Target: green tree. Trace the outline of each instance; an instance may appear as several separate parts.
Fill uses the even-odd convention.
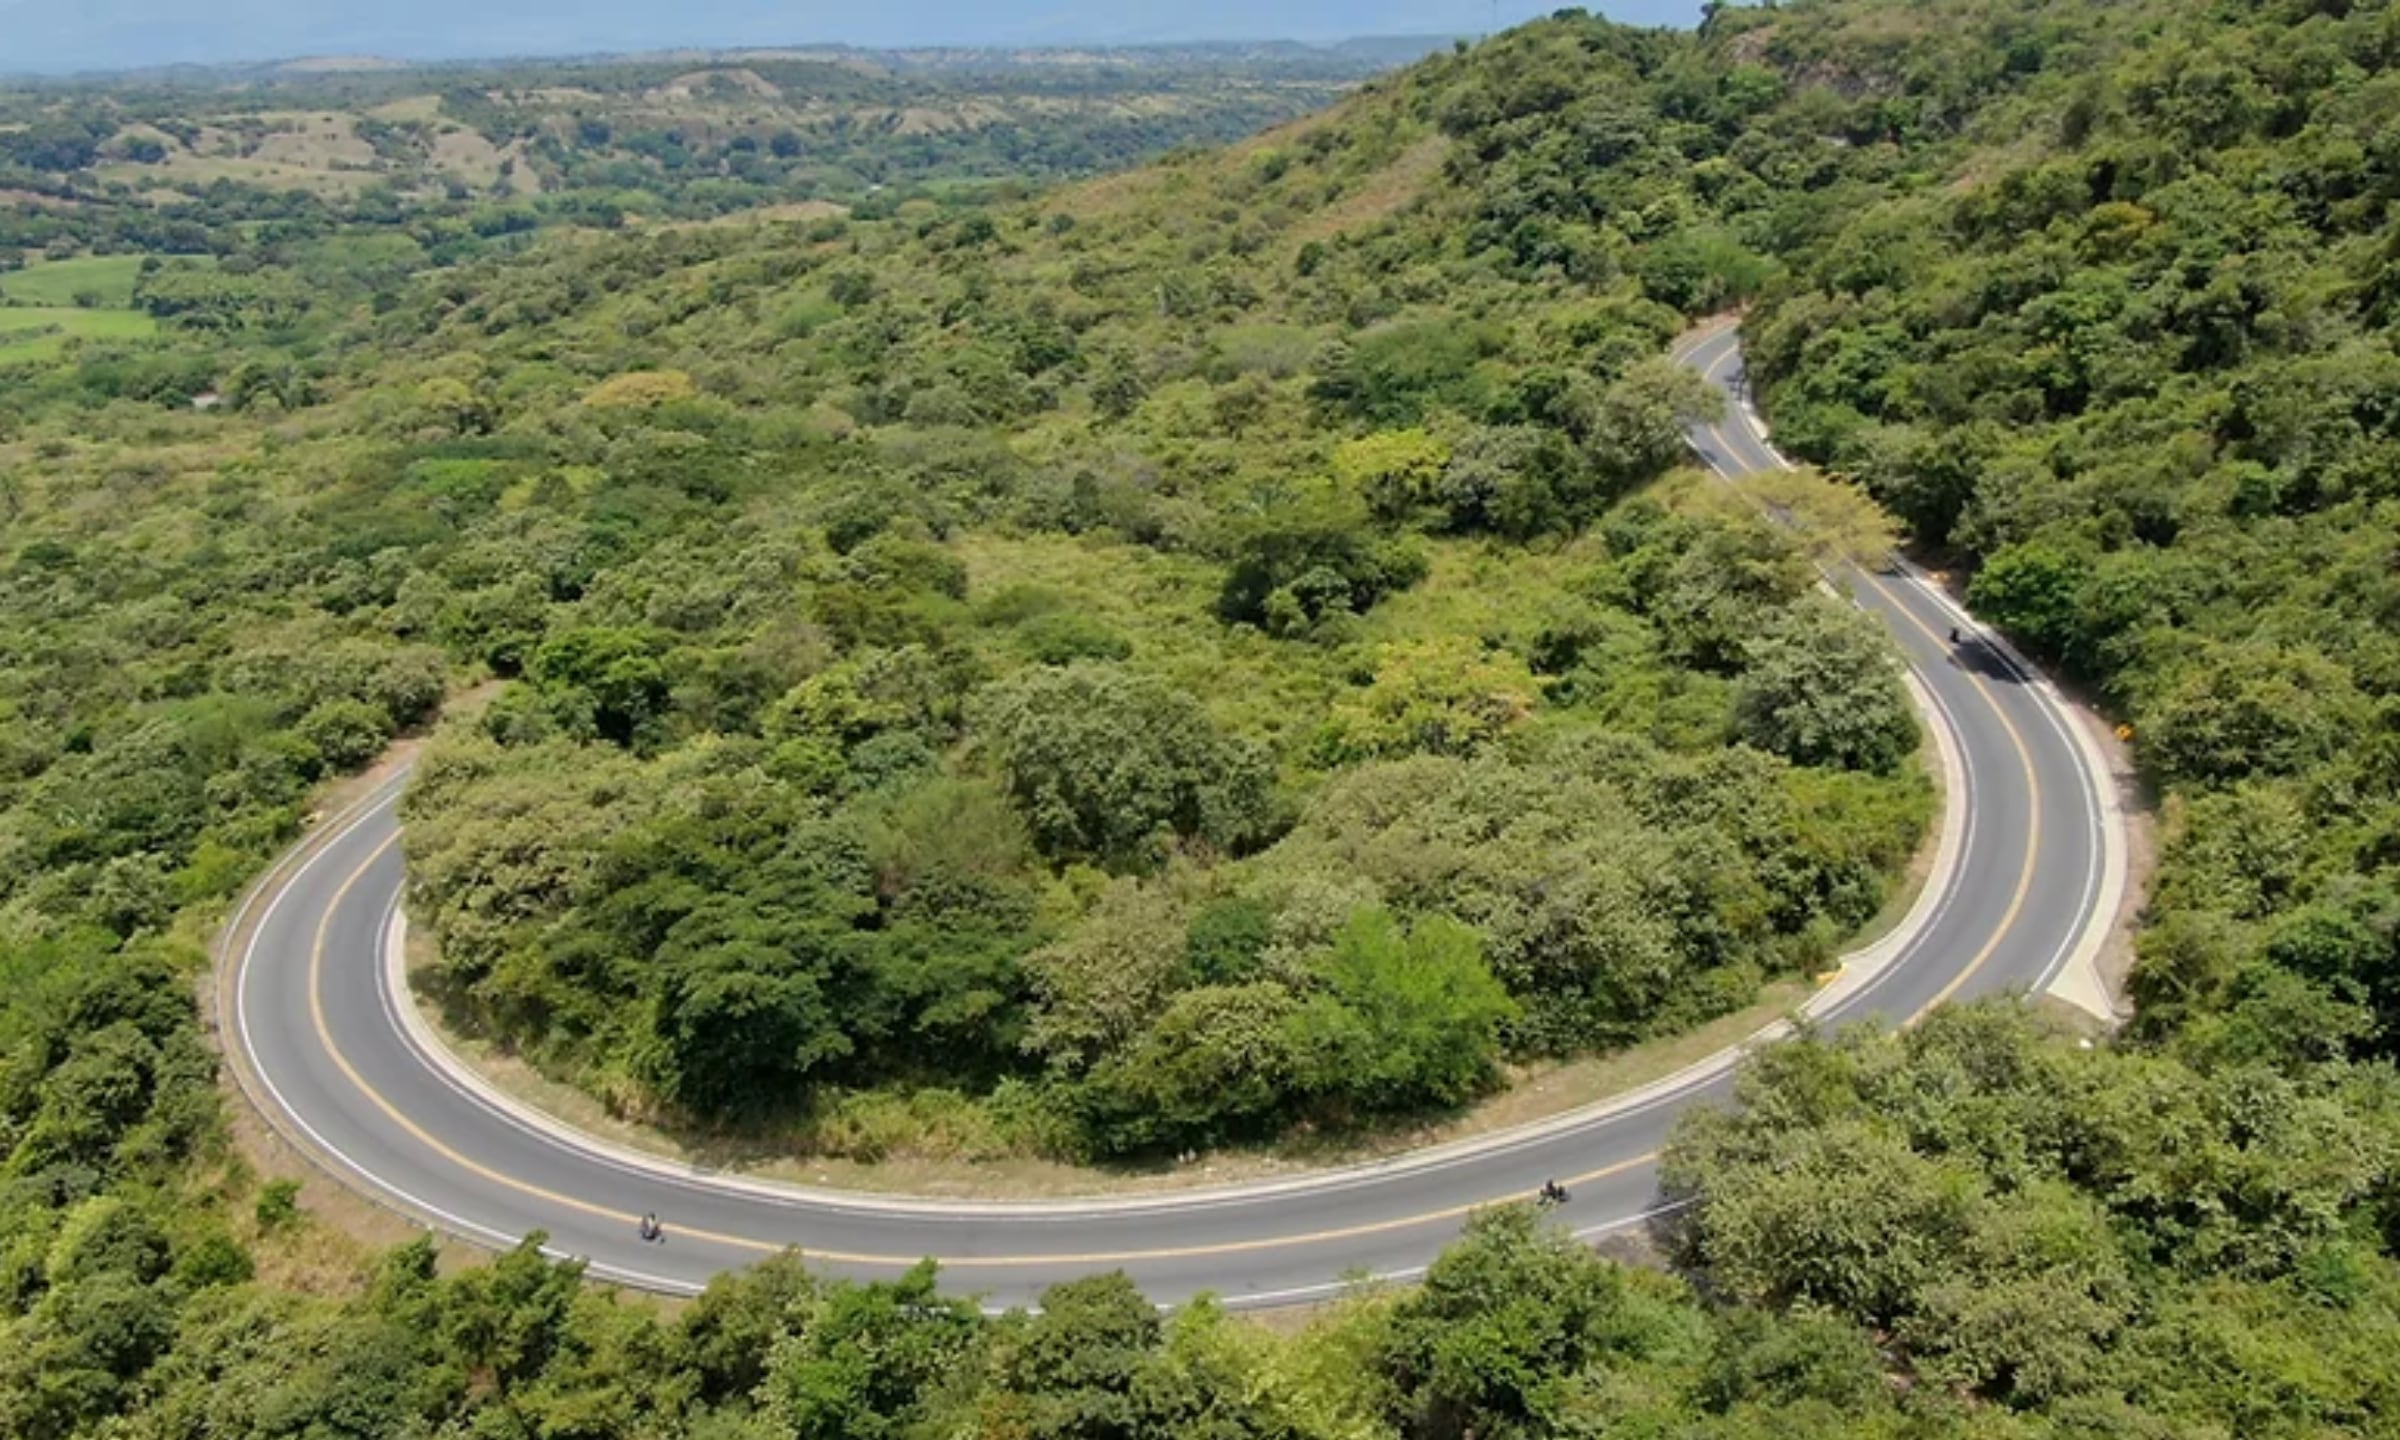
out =
[[[294,726],[298,735],[311,746],[327,768],[337,771],[353,770],[376,756],[391,736],[391,721],[384,709],[363,700],[335,699],[316,705]]]
[[[1747,665],[1734,691],[1735,722],[1741,735],[1755,745],[1801,764],[1892,773],[1915,748],[1918,732],[1895,662],[1882,635],[1866,617],[1828,601],[1810,599],[1790,607],[1747,646]]]
[[[935,1266],[928,1260],[896,1282],[833,1286],[818,1302],[804,1324],[773,1345],[758,1393],[759,1413],[780,1432],[807,1440],[872,1440],[909,1433],[925,1414],[937,1412],[946,1387],[971,1385],[980,1373],[980,1350],[985,1338],[979,1313],[971,1303],[937,1294]]]
[[[1264,1130],[1299,1097],[1302,1057],[1295,1049],[1298,1002],[1287,988],[1270,980],[1237,986],[1201,987],[1176,994],[1133,1042],[1095,1065],[1074,1098],[1095,1148],[1102,1154],[1129,1154],[1175,1147],[1217,1144]]]
[[[1376,656],[1374,679],[1363,691],[1333,707],[1315,741],[1318,754],[1335,763],[1419,753],[1462,755],[1503,739],[1531,718],[1537,691],[1533,676],[1514,654],[1488,652],[1461,637],[1383,647]]]
[[[2319,769],[2366,728],[2366,716],[2346,673],[2319,654],[2255,645],[2216,646],[2196,657],[2189,670],[2151,704],[2146,724],[2139,729],[2144,759],[2163,777],[2193,785],[2223,784],[2251,775],[2294,775]]]
[[[2085,559],[2043,546],[2023,546],[1998,552],[1977,572],[1968,592],[1972,605],[2042,656],[2065,659],[2083,653],[2084,642],[2079,623],[2079,593],[2089,565]]]
[[[621,630],[586,628],[559,633],[544,641],[527,663],[527,678],[547,693],[553,711],[572,733],[590,734],[627,747],[650,738],[654,724],[663,716],[673,689],[653,638]]]
[[[1473,929],[1445,916],[1429,916],[1404,929],[1387,911],[1363,910],[1350,917],[1329,951],[1313,967],[1326,993],[1312,999],[1292,1018],[1292,1051],[1304,1059],[1308,1090],[1359,1110],[1400,1112],[1462,1103],[1492,1084],[1502,1030],[1518,1016],[1518,1008],[1483,960],[1481,940]]]
[[[1642,361],[1605,387],[1578,387],[1569,391],[1562,406],[1564,426],[1579,442],[1595,467],[1611,480],[1610,497],[1662,474],[1686,456],[1685,430],[1693,424],[1722,418],[1723,397],[1691,370],[1660,358]]]
[[[1387,520],[1410,519],[1435,498],[1437,487],[1452,453],[1449,446],[1420,428],[1379,432],[1342,444],[1332,456],[1332,474],[1341,485],[1364,498],[1372,512]]]
[[[976,729],[992,747],[1015,799],[1045,851],[1058,858],[1087,857],[1125,869],[1153,862],[1160,836],[1237,849],[1257,842],[1269,823],[1269,779],[1261,757],[1245,743],[1221,734],[1197,701],[1153,678],[1107,666],[1078,663],[1066,667],[1028,672],[991,689],[980,703]]]
[[[1252,623],[1280,636],[1300,636],[1325,618],[1366,612],[1388,593],[1410,587],[1425,575],[1424,554],[1404,542],[1375,534],[1356,499],[1320,499],[1230,525],[1230,566],[1218,600],[1218,614],[1227,621]]]
[[[1146,1432],[1139,1385],[1153,1365],[1165,1329],[1156,1309],[1120,1270],[1050,1287],[1042,1293],[1038,1312],[996,1343],[993,1357],[994,1389],[983,1405],[984,1425],[1046,1440],[1113,1440]]]
[[[705,1111],[724,1112],[791,1100],[813,1070],[849,1055],[853,1047],[831,991],[855,943],[844,929],[811,915],[759,909],[729,897],[698,900],[668,932],[655,960],[664,973],[649,1024],[658,1047],[650,1062],[651,1078],[664,1095]]]
[[[820,1285],[797,1252],[786,1250],[745,1270],[727,1271],[713,1278],[681,1320],[681,1332],[702,1397],[713,1404],[748,1397],[764,1379],[774,1343],[805,1328],[819,1300]]]
[[[1562,1232],[1539,1224],[1529,1206],[1510,1206],[1483,1212],[1470,1221],[1463,1237],[1432,1266],[1419,1290],[1394,1307],[1380,1361],[1393,1382],[1398,1412],[1389,1418],[1417,1435],[1514,1437],[1554,1434],[1576,1406],[1575,1379],[1592,1367],[1631,1364],[1689,1343],[1690,1318],[1675,1308],[1676,1284],[1604,1262]]]

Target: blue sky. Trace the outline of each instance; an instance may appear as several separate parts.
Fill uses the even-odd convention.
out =
[[[1084,44],[1268,38],[1327,41],[1363,35],[1477,33],[1551,11],[1557,5],[1511,0],[1138,0],[888,0],[880,5],[807,0],[290,0],[0,0],[0,72],[48,71],[352,54],[428,59],[548,55],[679,47],[846,43],[871,46]],[[1696,22],[1700,0],[1602,0],[1594,9],[1634,23],[1689,24]]]

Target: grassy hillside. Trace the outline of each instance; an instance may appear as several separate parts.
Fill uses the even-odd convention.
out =
[[[80,298],[87,298],[98,308],[130,308],[142,257],[128,255],[59,260],[0,275],[0,297],[13,305],[63,307],[77,304]]]
[[[1570,13],[1429,61],[1255,141],[1012,202],[438,248],[436,230],[260,226],[221,267],[136,270],[157,349],[88,348],[0,388],[0,1140],[0,1430],[36,1436],[214,1434],[1709,1436],[2381,1435],[2400,1408],[2400,1080],[2394,1080],[2393,610],[2385,97],[2400,21],[2371,1],[1817,0],[1719,11],[1697,35],[1629,31]],[[2127,720],[2170,823],[2128,1034],[2085,1049],[2005,1005],[1941,1012],[1905,1034],[1797,1042],[1751,1066],[1740,1112],[1696,1118],[1668,1156],[1681,1209],[1651,1271],[1622,1269],[1514,1211],[1481,1220],[1415,1291],[1360,1297],[1288,1336],[1198,1309],[1165,1322],[1110,1276],[1052,1292],[1039,1315],[984,1321],[919,1276],[862,1288],[770,1265],[666,1320],[525,1253],[444,1278],[424,1246],[316,1275],[314,1296],[261,1282],[331,1242],[230,1158],[185,985],[207,920],[289,834],[308,797],[477,675],[511,677],[490,711],[435,734],[412,805],[412,866],[468,1011],[621,1106],[713,1110],[748,1092],[963,1096],[995,1143],[1109,1153],[1368,1121],[1475,1093],[1505,1055],[1604,1046],[1732,1004],[1764,972],[1806,965],[1864,912],[1923,817],[1881,651],[1807,591],[1788,541],[1688,503],[1675,423],[1702,401],[1655,358],[1688,318],[1741,302],[1781,434],[1886,498],[1992,613]],[[1746,720],[1798,708],[1839,719],[1806,748]]]
[[[141,256],[113,256],[58,261],[0,275],[0,366],[50,364],[64,355],[71,340],[124,341],[148,339],[157,332],[154,318],[131,308]]]
[[[394,206],[426,209],[477,225],[688,220],[799,202],[854,204],[923,187],[1017,184],[1129,165],[1182,144],[1224,142],[1317,108],[1394,60],[1378,49],[1227,45],[1089,52],[761,51],[548,63],[347,69],[297,66],[18,84],[0,92],[0,248],[74,241],[109,249],[155,244],[159,221],[308,216],[389,220]]]
[[[155,334],[155,322],[144,314],[123,310],[31,306],[0,309],[0,365],[47,363],[62,356],[70,340],[83,339],[111,341],[136,340]]]

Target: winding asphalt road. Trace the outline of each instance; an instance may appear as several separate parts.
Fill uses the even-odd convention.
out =
[[[831,1272],[886,1277],[926,1255],[941,1259],[947,1284],[999,1304],[1028,1301],[1051,1282],[1121,1266],[1154,1298],[1169,1303],[1211,1290],[1235,1307],[1289,1303],[1328,1293],[1356,1274],[1413,1277],[1477,1207],[1522,1197],[1553,1176],[1573,1188],[1561,1218],[1586,1236],[1641,1223],[1661,1206],[1654,1158],[1682,1109],[1729,1095],[1732,1051],[1618,1101],[1545,1124],[1376,1165],[1258,1187],[1070,1203],[949,1203],[775,1186],[636,1156],[550,1122],[466,1076],[425,1028],[388,959],[404,877],[394,780],[295,852],[260,884],[228,927],[221,1016],[236,1074],[275,1127],[346,1185],[418,1222],[480,1242],[506,1246],[539,1229],[555,1254],[586,1257],[594,1274],[658,1291],[690,1292],[716,1273],[794,1246]],[[1945,998],[2043,989],[2072,961],[2085,964],[2113,917],[2123,872],[2105,770],[2056,695],[1919,576],[1906,570],[1853,585],[1904,651],[1943,749],[1952,787],[1944,860],[1896,939],[1851,962],[1808,1008],[1831,1023],[1875,1015],[1902,1022]],[[1693,433],[1697,454],[1728,479],[1781,465],[1741,395],[1739,341],[1730,327],[1689,341],[1680,354],[1735,398],[1725,422]],[[654,1210],[669,1227],[664,1244],[640,1242],[634,1218]]]

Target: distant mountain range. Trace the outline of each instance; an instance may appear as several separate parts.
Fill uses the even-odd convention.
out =
[[[648,0],[375,0],[225,0],[206,6],[151,0],[0,0],[0,73],[57,73],[269,61],[310,56],[323,68],[363,68],[395,62],[832,44],[890,49],[1171,45],[1266,38],[1317,45],[1390,46],[1394,63],[1422,54],[1423,37],[1479,34],[1556,8],[1536,0],[1230,0],[1203,7],[1158,0],[999,0],[915,0],[883,7],[763,0],[687,0],[668,6]],[[1615,18],[1642,23],[1693,23],[1700,0],[1613,0],[1597,7]]]

